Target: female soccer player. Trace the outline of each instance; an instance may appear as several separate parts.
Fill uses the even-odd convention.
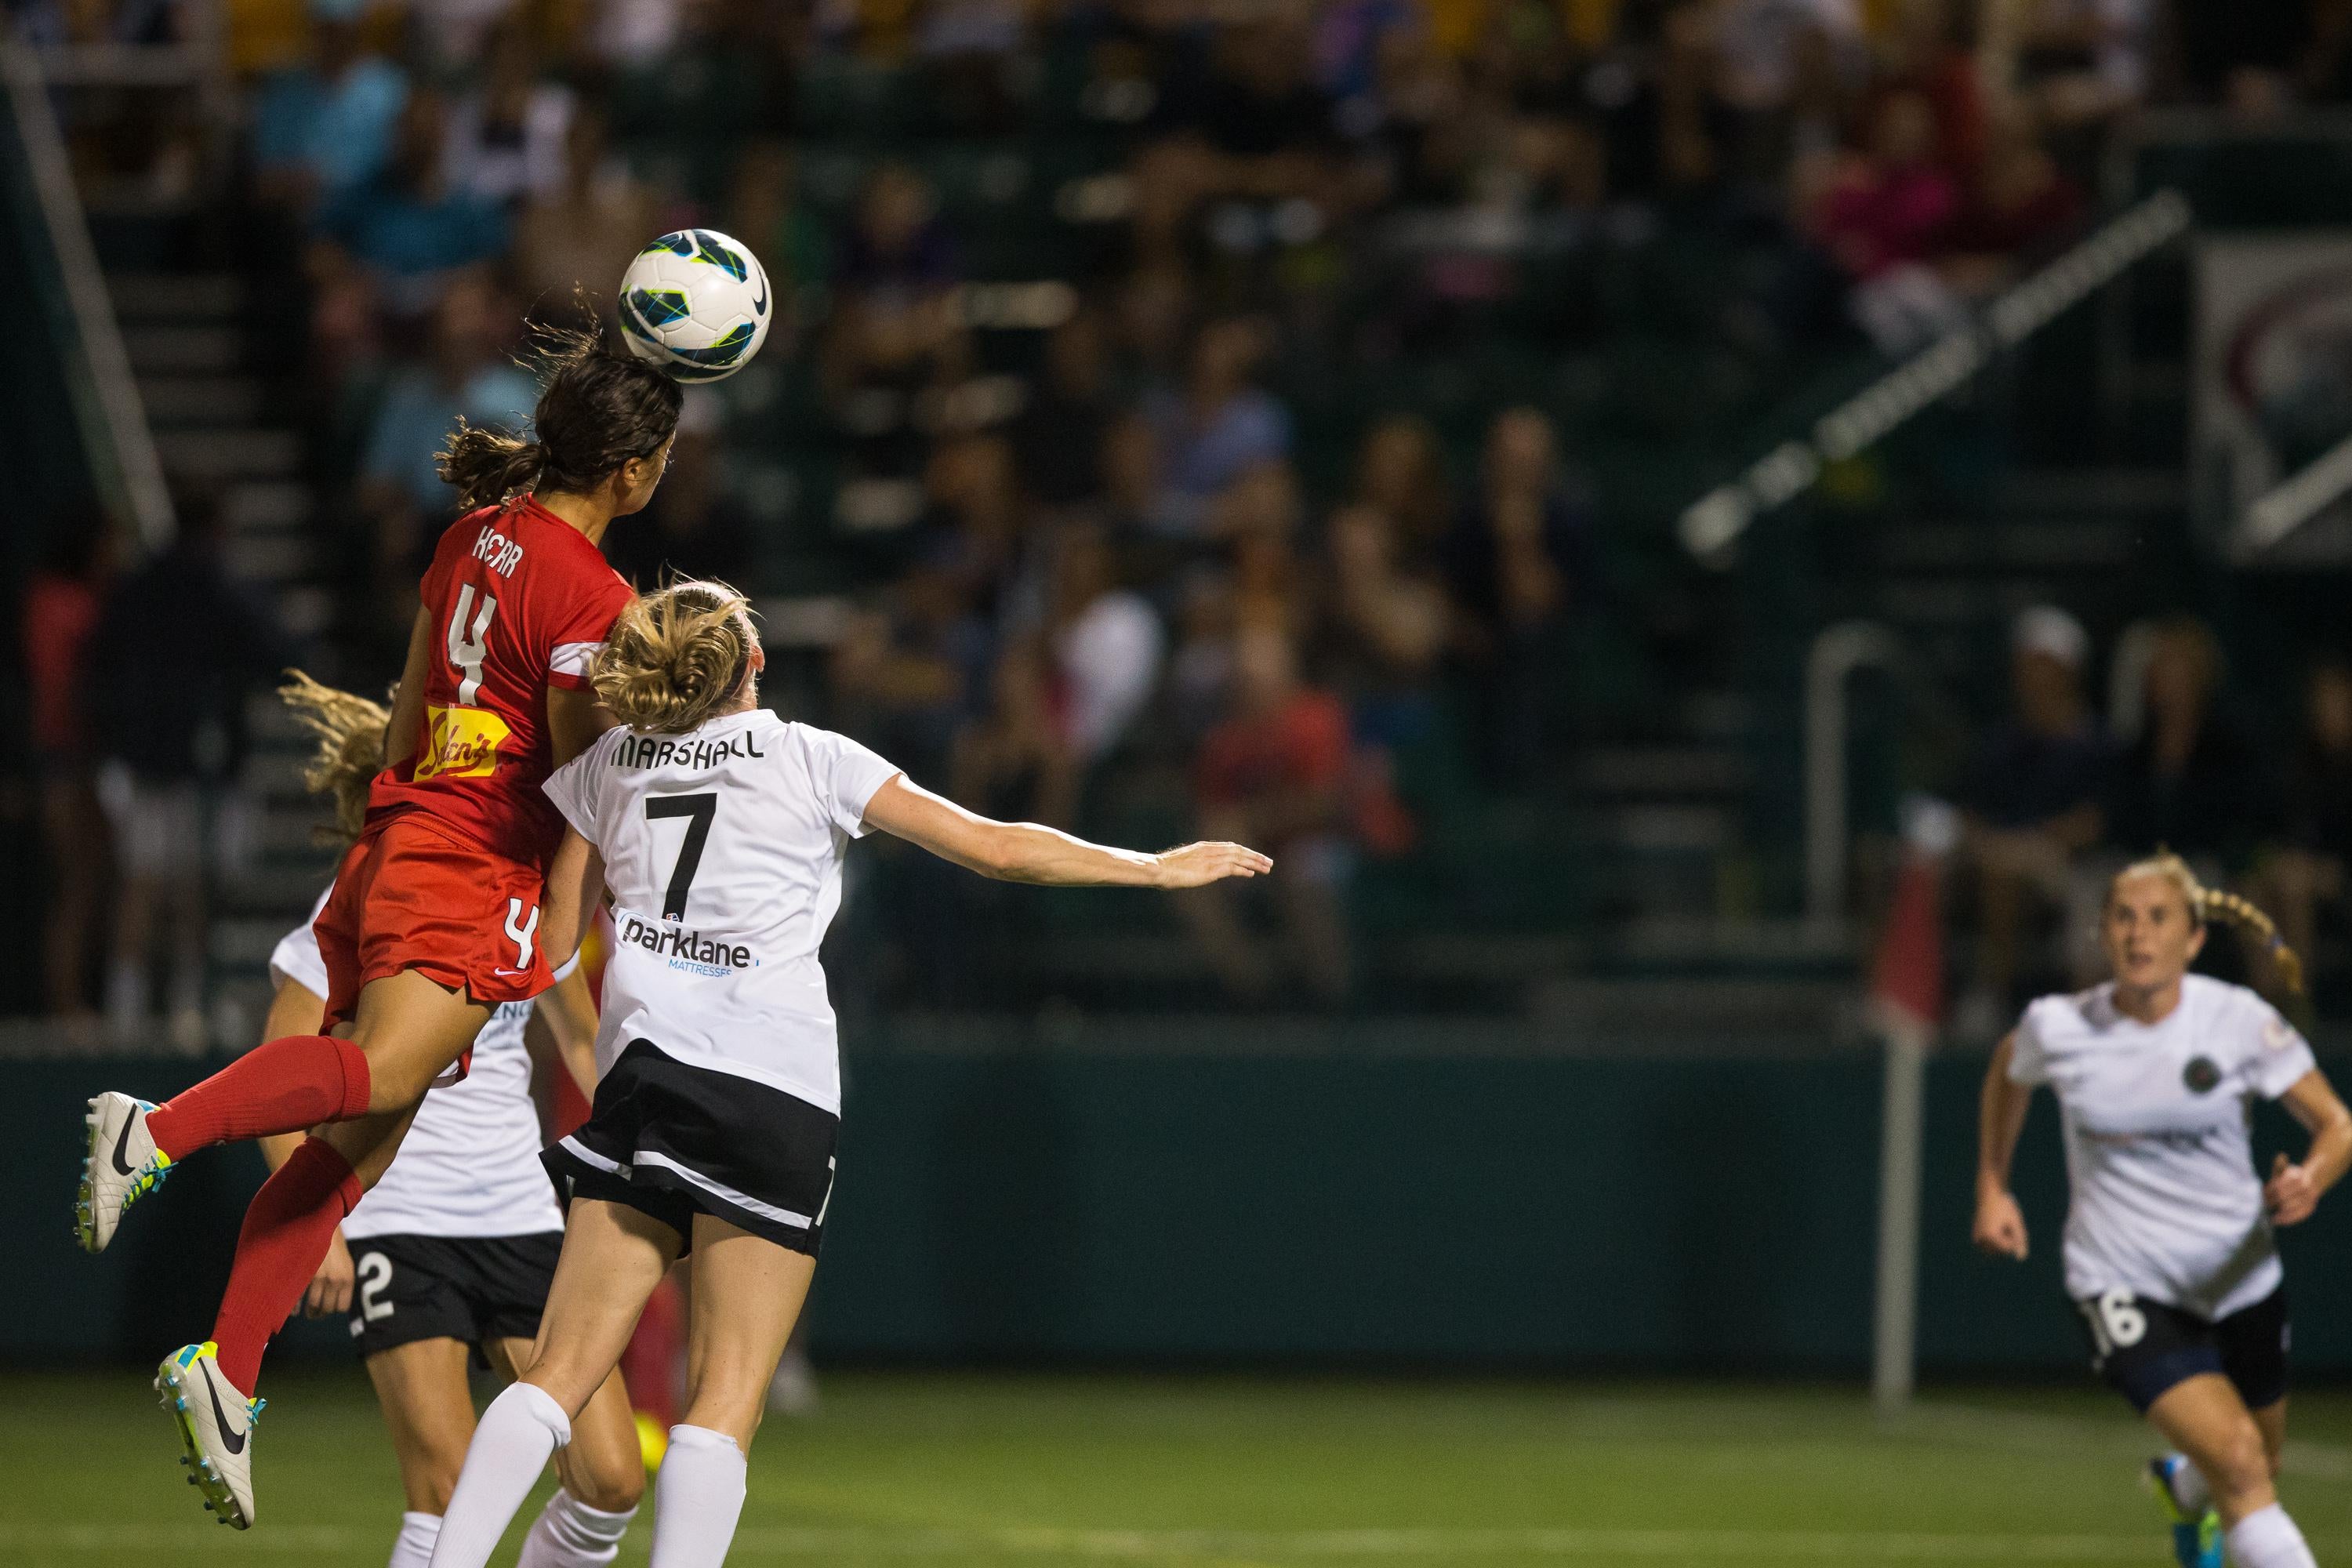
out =
[[[530,441],[459,426],[441,465],[469,510],[443,534],[428,571],[364,830],[339,867],[332,895],[314,924],[330,981],[321,1033],[275,1038],[159,1108],[114,1093],[94,1099],[77,1219],[85,1247],[102,1249],[127,1208],[198,1148],[318,1128],[267,1181],[249,1206],[211,1339],[167,1356],[157,1378],[208,1505],[238,1529],[252,1524],[251,1395],[268,1339],[296,1308],[339,1225],[387,1165],[429,1084],[457,1068],[497,1005],[536,996],[550,982],[539,939],[541,877],[562,825],[540,785],[605,727],[587,682],[587,660],[631,594],[598,549],[612,521],[644,508],[661,478],[680,407],[680,390],[667,375],[580,335],[557,360],[536,409]]]
[[[916,786],[873,752],[839,735],[780,720],[756,704],[762,654],[739,595],[715,584],[666,588],[625,610],[593,668],[595,689],[624,722],[548,783],[570,826],[549,879],[548,940],[568,947],[601,889],[611,893],[617,940],[606,972],[597,1057],[604,1067],[591,1120],[546,1155],[572,1193],[562,1257],[530,1368],[484,1412],[435,1552],[434,1568],[481,1568],[532,1483],[620,1354],[643,1304],[677,1257],[692,1256],[688,1405],[658,1475],[653,1561],[663,1568],[715,1568],[727,1554],[745,1493],[745,1452],[811,1278],[832,1187],[840,1093],[835,1033],[817,949],[839,901],[842,863],[849,840],[878,827],[983,875],[1034,883],[1184,888],[1270,870],[1267,858],[1235,844],[1192,844],[1155,856],[1098,847],[1046,828],[983,819]]]
[[[2144,1415],[2175,1450],[2150,1467],[2175,1521],[2175,1549],[2185,1568],[2219,1563],[2219,1535],[2238,1568],[2314,1568],[2313,1554],[2273,1489],[2285,1426],[2287,1306],[2272,1227],[2302,1222],[2352,1162],[2352,1121],[2299,1033],[2252,991],[2188,972],[2216,919],[2247,926],[2265,940],[2286,983],[2297,985],[2300,966],[2263,914],[2241,898],[2203,889],[2179,858],[2165,854],[2126,867],[2109,886],[2100,933],[2115,978],[2083,994],[2039,999],[1997,1049],[1982,1087],[1974,1242],[1985,1251],[2022,1260],[2028,1250],[2026,1226],[2007,1181],[2034,1087],[2050,1085],[2060,1101],[2072,1194],[2064,1241],[2065,1282],[2093,1341],[2094,1368]],[[2252,1100],[2279,1099],[2312,1135],[2302,1163],[2279,1155],[2266,1184],[2255,1178],[2248,1134]]]
[[[476,1419],[467,1368],[469,1353],[511,1375],[528,1358],[561,1247],[562,1215],[537,1155],[541,1131],[531,1089],[532,1069],[567,1070],[530,1044],[531,1003],[501,1004],[476,1042],[472,1068],[463,1081],[425,1098],[392,1167],[346,1218],[306,1295],[305,1310],[314,1318],[347,1311],[393,1439],[407,1505],[388,1568],[425,1568]],[[644,1489],[644,1470],[625,1390],[617,1373],[593,1395],[557,1467],[562,1481],[525,1539],[520,1568],[599,1568],[613,1562]],[[381,705],[297,676],[279,694],[319,739],[305,784],[334,800],[338,830],[347,842],[362,831],[372,778],[381,770],[387,712]],[[269,960],[276,988],[264,1038],[317,1031],[331,982],[308,921],[281,938]],[[261,1140],[272,1168],[283,1163],[301,1141],[294,1134]],[[582,1055],[593,1020],[581,996]],[[540,1006],[565,994],[564,970]]]

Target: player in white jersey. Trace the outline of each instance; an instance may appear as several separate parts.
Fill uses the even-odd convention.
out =
[[[1267,858],[1234,844],[1194,844],[1155,856],[1098,847],[1044,827],[991,822],[928,793],[856,741],[778,718],[758,706],[756,679],[765,661],[740,596],[719,584],[682,584],[646,597],[623,612],[592,668],[597,693],[624,721],[545,786],[571,826],[549,877],[543,927],[551,954],[567,952],[599,890],[610,892],[618,941],[605,974],[593,1115],[547,1157],[572,1184],[565,1245],[532,1365],[484,1412],[433,1559],[435,1568],[482,1568],[544,1462],[625,1344],[643,1303],[678,1256],[692,1254],[688,1405],[657,1479],[653,1560],[663,1568],[715,1568],[725,1557],[745,1495],[745,1450],[760,1419],[770,1378],[804,1300],[830,1202],[840,1100],[835,1025],[817,950],[840,899],[842,861],[850,841],[877,827],[984,875],[1040,884],[1183,888],[1271,869]]]
[[[2288,1312],[2273,1227],[2301,1222],[2352,1163],[2352,1121],[2300,1033],[2254,992],[2188,972],[2216,920],[2246,926],[2263,938],[2284,981],[2298,987],[2300,967],[2266,917],[2242,899],[2202,888],[2179,858],[2165,854],[2129,866],[2110,884],[2100,931],[2114,978],[2086,992],[2037,1000],[1997,1049],[1982,1088],[1974,1240],[1985,1251],[2022,1260],[2029,1246],[2023,1216],[2009,1188],[2009,1170],[2034,1089],[2047,1084],[2060,1101],[2071,1194],[2063,1247],[2065,1283],[2092,1342],[2094,1369],[2134,1404],[2174,1448],[2149,1465],[2183,1568],[2219,1568],[2223,1543],[2237,1568],[2315,1568],[2309,1545],[2280,1504],[2274,1484],[2286,1420]],[[2266,1184],[2255,1175],[2250,1137],[2252,1103],[2280,1100],[2312,1136],[2300,1164],[2280,1153]]]
[[[586,1057],[593,1008],[573,987],[577,959],[541,1000],[499,1006],[478,1037],[467,1076],[428,1092],[390,1169],[345,1219],[304,1300],[306,1316],[346,1313],[394,1441],[406,1503],[389,1568],[425,1568],[474,1425],[467,1358],[511,1375],[528,1358],[562,1245],[562,1217],[539,1152],[543,1138],[531,1085],[534,1068],[559,1072],[552,1024]],[[644,1469],[626,1394],[617,1374],[596,1391],[558,1466],[562,1484],[531,1528],[520,1568],[596,1568],[613,1562],[644,1489]],[[306,780],[313,789],[334,794],[347,834],[364,810],[367,780],[379,770],[385,711],[378,705],[299,678],[281,693],[320,740]],[[317,1031],[328,992],[327,970],[308,920],[279,941],[269,960],[276,992],[261,1039]],[[273,1169],[301,1142],[296,1134],[260,1141]],[[535,1005],[544,1010],[545,1044],[530,1028]]]

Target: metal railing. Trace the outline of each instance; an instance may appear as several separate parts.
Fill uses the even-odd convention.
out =
[[[2185,198],[2168,189],[2111,219],[2049,264],[2002,293],[1966,325],[1954,329],[1751,464],[1740,476],[1692,502],[1679,520],[1679,536],[1689,552],[1710,564],[1727,564],[1731,548],[1758,517],[1794,500],[1812,486],[1828,467],[1870,447],[1931,405],[1968,384],[1999,355],[2017,348],[2056,318],[2189,230],[2193,216]]]
[[[162,468],[37,60],[29,48],[14,37],[0,33],[0,83],[26,163],[38,222],[61,286],[77,363],[67,377],[75,419],[94,465],[101,496],[132,528],[144,548],[159,548],[172,538],[175,519]]]

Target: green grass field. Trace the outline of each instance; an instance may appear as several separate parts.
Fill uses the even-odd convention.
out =
[[[2168,1563],[2155,1510],[2133,1481],[2147,1446],[2127,1409],[2095,1390],[1946,1393],[1884,1425],[1849,1391],[1613,1384],[865,1374],[827,1378],[818,1415],[768,1426],[754,1451],[750,1498],[734,1563],[1191,1564],[1225,1568],[1378,1563],[1391,1568],[1571,1563]],[[160,1568],[233,1561],[376,1568],[383,1563],[401,1509],[392,1458],[357,1369],[277,1376],[260,1436],[261,1527],[242,1535],[215,1526],[180,1480],[171,1434],[136,1373],[1,1375],[0,1563],[15,1568]],[[2352,1393],[2301,1396],[2285,1491],[2323,1563],[2352,1553]],[[645,1561],[647,1521],[633,1532],[624,1563]]]

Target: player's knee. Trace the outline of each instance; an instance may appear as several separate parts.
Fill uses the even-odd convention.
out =
[[[605,1513],[625,1513],[637,1507],[646,1490],[644,1463],[633,1447],[631,1452],[614,1457],[627,1461],[587,1467],[566,1479],[566,1488],[579,1503]]]
[[[410,1510],[439,1516],[446,1513],[462,1467],[463,1449],[451,1453],[436,1452],[422,1456],[406,1468],[404,1478]]]
[[[2274,1472],[2272,1458],[2258,1429],[2250,1419],[2238,1424],[2211,1449],[2208,1457],[2211,1468],[2207,1477],[2216,1493],[2225,1500],[2242,1501],[2270,1493]]]

